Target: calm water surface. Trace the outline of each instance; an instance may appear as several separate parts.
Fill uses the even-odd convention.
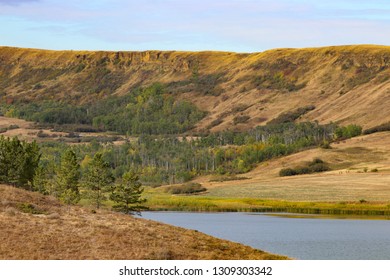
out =
[[[362,259],[385,260],[390,260],[390,220],[368,220],[301,218],[293,218],[273,216],[264,214],[242,213],[198,213],[176,212],[145,212],[141,215],[144,218],[199,231],[217,237],[237,242],[277,254],[286,255],[292,258],[312,260],[318,259],[323,260],[337,260],[341,259],[356,260]]]

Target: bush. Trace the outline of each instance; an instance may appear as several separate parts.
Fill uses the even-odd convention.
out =
[[[309,173],[315,173],[328,171],[330,170],[329,166],[325,163],[319,163],[311,165],[309,169],[310,169],[311,172]]]
[[[302,83],[298,84],[296,79],[292,77],[287,77],[281,72],[274,72],[273,70],[273,73],[268,73],[264,75],[255,77],[253,80],[254,85],[259,89],[268,89],[281,90],[296,91],[305,87],[307,83]]]
[[[45,212],[38,208],[34,205],[30,203],[20,203],[15,206],[19,209],[18,210],[24,213],[33,214],[45,214]]]
[[[207,129],[210,129],[216,126],[217,126],[223,122],[223,120],[219,118],[218,118],[214,120],[207,126]]]
[[[310,106],[301,107],[293,111],[283,113],[274,119],[268,122],[268,124],[279,124],[293,122],[306,113],[315,109],[315,106],[313,105],[308,105]]]
[[[388,123],[384,123],[380,125],[367,129],[363,131],[363,134],[371,134],[376,132],[389,131],[390,131],[390,122],[386,122]]]
[[[308,174],[309,174],[313,173],[311,168],[304,166],[303,167],[299,167],[295,168],[295,171],[297,175]]]
[[[362,127],[357,125],[352,124],[344,127],[340,127],[335,130],[335,134],[337,139],[343,139],[350,138],[361,135],[362,131]]]
[[[291,176],[305,174],[317,173],[322,172],[329,171],[330,169],[327,163],[322,160],[322,159],[318,158],[314,158],[311,162],[308,163],[304,166],[293,168],[295,169],[289,168],[281,169],[279,173],[279,176]]]
[[[292,176],[297,175],[297,173],[294,169],[290,168],[284,168],[286,169],[281,169],[279,172],[279,176]]]
[[[219,85],[224,82],[226,81],[225,74],[223,73],[215,73],[217,74],[198,75],[198,74],[194,75],[193,80],[195,84],[196,88],[196,90],[200,92],[201,94],[206,95],[218,96],[223,93],[222,89]]]
[[[319,158],[315,158],[312,160],[313,161],[309,163],[309,166],[314,166],[312,165],[321,164],[325,162]]]
[[[324,140],[319,146],[320,148],[325,149],[332,149],[331,145],[330,145],[329,141]]]
[[[175,186],[169,187],[165,190],[169,193],[174,194],[190,194],[202,192],[206,191],[207,189],[200,184],[198,183],[189,183],[179,186]]]
[[[218,182],[231,181],[240,180],[244,180],[251,179],[248,177],[232,175],[230,176],[217,176],[210,180],[208,181],[211,182]]]
[[[233,120],[234,125],[238,124],[239,123],[246,123],[250,118],[249,116],[245,115],[241,116],[235,116]]]
[[[16,129],[21,128],[17,125],[13,124],[9,126],[8,125],[8,130]]]

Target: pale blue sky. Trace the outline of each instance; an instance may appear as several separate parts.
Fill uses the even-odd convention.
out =
[[[323,1],[301,0],[191,0],[187,1],[173,0],[93,0],[0,0],[0,45],[49,49],[98,50],[217,50],[241,52],[256,52],[274,48],[324,46],[354,44],[369,44],[390,45],[390,1],[378,0],[365,1],[359,0],[331,0]]]

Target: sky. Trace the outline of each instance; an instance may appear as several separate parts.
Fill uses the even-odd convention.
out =
[[[328,0],[324,1],[302,0],[178,0],[13,0],[0,0],[0,46],[9,46],[61,50],[110,50],[115,51],[170,50],[192,51],[211,50],[242,52],[258,52],[275,48],[290,48],[361,44],[390,45],[390,0]]]

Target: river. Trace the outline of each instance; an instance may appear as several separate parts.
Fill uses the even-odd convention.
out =
[[[390,260],[390,220],[349,219],[337,219],[322,217],[307,216],[299,218],[292,218],[287,215],[279,216],[255,213],[199,213],[177,212],[144,212],[141,217],[189,229],[193,229],[220,238],[240,243],[269,252],[288,256],[295,259],[316,260],[382,260]]]

